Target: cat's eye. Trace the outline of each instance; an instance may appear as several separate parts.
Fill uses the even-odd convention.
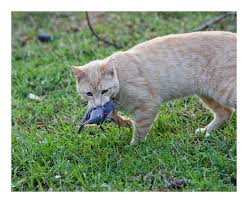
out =
[[[103,89],[102,94],[104,94],[108,92],[108,89],[104,90]]]
[[[86,95],[89,96],[93,96],[92,92],[87,92]]]

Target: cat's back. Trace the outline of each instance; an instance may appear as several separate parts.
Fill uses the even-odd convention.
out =
[[[167,71],[169,67],[169,69],[179,69],[182,71],[202,71],[202,69],[208,66],[215,67],[219,67],[219,69],[224,69],[229,64],[236,65],[236,34],[234,33],[222,31],[207,31],[203,32],[198,32],[179,34],[170,35],[159,37],[153,39],[137,45],[127,51],[131,55],[136,56],[142,63],[147,65],[142,67],[147,69],[159,67],[160,71]],[[183,67],[185,70],[180,69]]]
[[[187,48],[194,47],[199,49],[199,51],[211,47],[211,49],[217,48],[224,45],[227,46],[231,46],[236,47],[236,33],[229,32],[223,31],[200,31],[202,32],[197,32],[178,34],[172,34],[155,38],[144,42],[139,44],[128,50],[128,51],[132,52],[149,51],[147,50],[153,51],[161,49],[180,49],[183,47]]]

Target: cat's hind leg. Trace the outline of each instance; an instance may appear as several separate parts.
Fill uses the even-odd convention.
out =
[[[196,130],[196,134],[201,133],[205,133],[206,136],[208,136],[211,131],[221,126],[227,121],[228,121],[232,113],[232,110],[229,108],[223,106],[211,98],[209,97],[201,97],[202,101],[206,104],[213,113],[214,115],[214,119],[204,128],[199,128]]]

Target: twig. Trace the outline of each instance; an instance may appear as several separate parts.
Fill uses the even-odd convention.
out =
[[[206,29],[211,25],[216,23],[222,20],[229,15],[233,14],[231,13],[233,12],[224,12],[226,13],[220,16],[218,16],[212,19],[196,28],[197,29],[192,30],[192,32],[201,31]]]
[[[85,13],[87,21],[88,26],[93,35],[100,41],[101,41],[108,45],[113,46],[118,49],[122,48],[122,47],[118,45],[113,42],[111,42],[108,40],[104,38],[99,36],[93,28],[90,22],[90,20],[88,12],[86,11]]]

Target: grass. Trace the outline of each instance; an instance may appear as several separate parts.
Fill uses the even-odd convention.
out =
[[[84,108],[76,92],[74,79],[70,71],[70,65],[82,65],[94,59],[106,57],[116,50],[96,40],[85,25],[84,13],[27,13],[13,12],[12,17],[12,191],[236,191],[236,114],[232,116],[231,120],[224,128],[216,130],[208,138],[194,135],[194,130],[200,126],[206,125],[212,118],[211,113],[203,107],[196,97],[192,97],[175,100],[161,106],[161,109],[146,142],[137,146],[130,146],[131,134],[130,129],[121,128],[110,122],[104,126],[105,132],[95,129],[86,129],[81,135],[77,135],[78,125],[84,112]],[[122,45],[126,49],[138,43],[157,36],[189,31],[221,13],[217,12],[162,12],[158,13],[148,12],[120,13],[112,12],[103,14],[94,18],[94,26],[98,33]],[[226,18],[218,24],[210,26],[209,30],[227,30],[236,32],[236,15]],[[53,35],[53,40],[48,43],[41,43],[34,37],[40,33],[49,33]],[[28,98],[29,92],[45,98],[41,101],[36,101]],[[183,180],[186,184],[172,187],[171,181]]]

